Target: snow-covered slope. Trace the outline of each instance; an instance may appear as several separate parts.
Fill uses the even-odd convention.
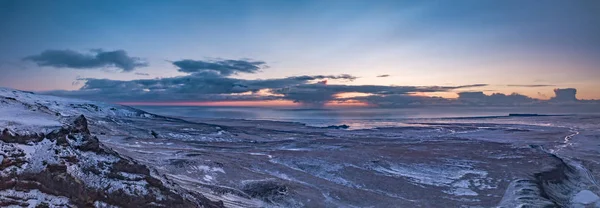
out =
[[[210,201],[198,193],[190,193],[180,188],[150,168],[130,158],[121,155],[102,144],[89,130],[86,116],[94,118],[127,117],[152,117],[152,115],[128,107],[71,99],[65,99],[0,88],[0,172],[0,207],[13,206],[36,207],[40,206],[61,207],[222,207],[222,204]]]
[[[42,95],[0,88],[0,206],[101,207],[345,207],[483,207],[600,207],[600,188],[597,181],[600,171],[599,130],[600,116],[586,115],[553,117],[464,119],[458,120],[420,121],[404,127],[347,130],[341,129],[312,127],[294,123],[225,120],[211,121],[192,121],[160,116],[124,106]]]

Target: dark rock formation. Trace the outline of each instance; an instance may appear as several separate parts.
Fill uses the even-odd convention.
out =
[[[36,204],[40,206],[89,207],[112,205],[122,207],[223,207],[222,202],[213,202],[201,195],[189,193],[181,189],[166,183],[166,178],[157,178],[149,168],[131,159],[122,156],[101,144],[97,138],[90,133],[87,119],[82,115],[75,119],[72,125],[65,126],[46,135],[41,134],[23,135],[16,134],[5,128],[0,135],[0,154],[2,158],[0,166],[0,191],[13,190],[19,193],[31,193],[38,190],[45,196],[68,198],[68,202],[64,204]],[[0,206],[16,205],[21,206],[29,206],[28,198],[9,197],[0,199]],[[23,149],[24,145],[28,150]]]
[[[340,125],[331,125],[323,128],[330,129],[347,129],[351,126],[344,124]]]

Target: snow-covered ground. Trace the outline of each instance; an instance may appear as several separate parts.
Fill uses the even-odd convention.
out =
[[[44,172],[51,165],[64,163],[65,173],[84,183],[85,187],[135,196],[152,196],[160,202],[161,197],[170,195],[148,187],[156,181],[147,179],[148,175],[154,176],[173,192],[184,197],[179,200],[196,199],[201,202],[220,201],[228,207],[520,207],[556,206],[561,207],[600,207],[600,188],[596,180],[600,177],[600,117],[582,115],[551,117],[503,118],[415,121],[412,126],[349,130],[312,127],[296,123],[230,120],[191,121],[159,116],[123,106],[40,95],[0,88],[0,126],[7,132],[2,141],[3,174],[13,170],[17,174]],[[73,203],[73,195],[35,189],[19,190],[1,187],[0,202],[18,197],[20,203],[31,205],[47,200],[50,205]],[[121,161],[149,166],[148,173],[130,170],[112,171]],[[49,134],[62,128],[73,129],[63,146],[55,137],[47,138]],[[72,122],[84,114],[88,124],[89,134],[78,133]],[[103,150],[111,154],[103,154],[87,149],[90,137],[98,138]],[[12,158],[13,164],[23,164],[9,171],[5,158]],[[97,199],[93,204],[97,206],[111,203]],[[7,135],[21,135],[17,141]],[[38,135],[33,139],[22,135]],[[18,142],[29,138],[30,142]]]
[[[209,201],[201,195],[188,192],[172,184],[165,178],[158,175],[152,170],[130,158],[121,155],[100,143],[95,135],[89,131],[88,118],[108,119],[130,117],[148,118],[153,116],[137,110],[125,107],[79,100],[65,99],[48,96],[40,96],[30,93],[0,88],[0,123],[1,131],[0,138],[0,207],[130,207],[138,206],[153,207],[173,206],[178,207],[197,207],[201,205],[208,207],[220,207],[219,204]]]

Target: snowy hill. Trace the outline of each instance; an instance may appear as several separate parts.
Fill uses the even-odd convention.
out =
[[[99,142],[98,138],[89,132],[87,116],[108,118],[112,116],[129,117],[151,117],[152,115],[131,108],[115,105],[94,103],[73,99],[64,99],[50,96],[46,96],[8,89],[0,89],[0,126],[2,130],[0,137],[0,203],[1,207],[14,206],[36,207],[40,206],[61,207],[222,207],[219,203],[213,202],[198,194],[185,191],[144,165],[117,153]]]

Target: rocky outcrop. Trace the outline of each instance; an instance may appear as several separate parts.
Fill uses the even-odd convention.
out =
[[[532,145],[532,147],[541,153],[548,156],[547,160],[552,162],[544,169],[534,174],[531,178],[512,181],[507,189],[503,199],[498,207],[502,208],[515,207],[598,207],[600,200],[596,194],[589,190],[599,191],[593,180],[583,167],[579,166],[576,162],[566,158],[562,158],[545,150],[541,146]]]
[[[37,133],[25,135],[21,135],[5,128],[0,135],[0,155],[2,160],[0,166],[0,206],[16,205],[21,206],[106,207],[223,207],[223,203],[210,201],[202,195],[189,193],[179,188],[147,167],[129,158],[124,157],[101,144],[97,138],[89,132],[87,118],[82,115],[74,120],[71,124],[46,134]]]
[[[261,199],[262,200],[274,204],[279,204],[286,201],[286,197],[289,193],[289,187],[283,182],[275,180],[258,180],[256,181],[250,181],[244,184],[241,190],[252,197]]]

